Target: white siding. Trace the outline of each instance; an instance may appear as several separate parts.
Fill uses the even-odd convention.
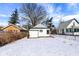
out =
[[[79,35],[79,32],[73,32],[75,33],[70,32],[66,32],[66,29],[72,28],[74,22],[75,26],[75,27],[79,27],[79,24],[74,20],[71,22],[70,23],[67,27],[68,28],[63,28],[64,30],[64,34],[70,34]],[[59,29],[59,33],[62,34],[62,29]]]
[[[74,20],[66,27],[68,28],[72,28],[73,23],[75,23],[75,26],[79,26],[79,24]]]
[[[72,28],[73,23],[75,23],[75,26],[78,27],[79,25],[74,19],[67,27],[68,28]],[[66,34],[70,34],[79,35],[79,32],[75,32],[73,33],[69,32],[67,33],[66,31]]]
[[[62,29],[59,29],[59,34],[62,34]],[[67,33],[66,32],[66,29],[64,29],[64,33],[63,34]]]
[[[29,31],[30,35],[30,37],[38,37],[38,33],[40,32],[37,31]]]
[[[39,36],[49,36],[49,34],[47,34],[47,30],[50,30],[48,29],[40,29],[39,32]],[[40,32],[40,30],[43,30],[43,32]]]
[[[62,29],[59,29],[59,32],[57,33],[62,34]]]
[[[48,29],[32,29],[29,31],[30,37],[38,37],[49,36],[49,34],[47,34],[47,30],[50,30]],[[41,30],[41,31],[40,32],[40,30]]]

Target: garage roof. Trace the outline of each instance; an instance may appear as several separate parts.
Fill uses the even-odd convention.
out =
[[[42,24],[39,24],[34,27],[32,28],[35,29],[43,29],[48,27]]]

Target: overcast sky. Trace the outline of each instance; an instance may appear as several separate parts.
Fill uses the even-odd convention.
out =
[[[78,21],[79,17],[79,4],[77,3],[51,3],[47,4],[39,4],[41,5],[45,7],[45,8],[48,13],[49,17],[54,17],[53,20],[54,25],[57,26],[58,26],[59,20],[64,20],[64,21],[68,20],[72,18],[77,18]],[[0,25],[7,25],[8,23],[9,18],[11,14],[15,9],[16,8],[19,10],[21,6],[22,5],[18,3],[16,4],[11,3],[7,4],[2,4],[4,3],[0,4]]]

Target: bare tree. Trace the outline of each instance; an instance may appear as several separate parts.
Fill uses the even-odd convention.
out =
[[[39,5],[35,3],[24,3],[26,4],[22,4],[21,12],[22,12],[25,17],[27,17],[27,15],[30,19],[30,23],[31,21],[32,26],[34,26],[41,22],[42,20],[42,19],[46,17],[46,12],[44,8],[44,7],[39,4]],[[26,20],[28,19],[26,18],[25,18]]]

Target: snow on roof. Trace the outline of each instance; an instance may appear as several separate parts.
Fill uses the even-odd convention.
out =
[[[74,20],[78,23],[79,23],[74,17],[73,19],[63,22],[60,23],[59,26],[60,29],[66,28],[70,23],[71,22]]]
[[[34,27],[32,28],[34,29],[37,28],[35,29],[42,28],[46,28],[48,27],[42,24],[39,24]]]
[[[26,28],[19,26],[11,24],[3,28],[4,29],[10,26],[14,26],[16,28],[20,30],[28,30]]]

